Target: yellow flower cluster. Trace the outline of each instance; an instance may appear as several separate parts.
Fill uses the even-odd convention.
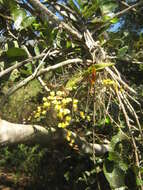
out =
[[[41,107],[39,106],[38,105],[37,110],[38,111],[34,112],[34,118],[39,118],[41,114]]]
[[[104,85],[114,85],[115,83],[116,82],[110,79],[104,79],[103,82]]]
[[[80,111],[79,114],[80,114],[80,118],[83,118],[81,119],[86,120],[90,122],[91,120],[91,119],[90,115],[87,115],[87,117],[83,111]]]
[[[71,130],[70,132],[68,129],[66,138],[69,143],[69,145],[73,147],[75,141],[73,141],[75,140],[71,138]]]
[[[75,144],[75,140],[72,138],[72,134],[71,131],[68,130],[67,132],[66,139],[71,147],[76,150],[79,150],[78,145]]]
[[[76,111],[77,111],[78,105],[77,107],[78,101],[77,99],[73,99],[73,110]]]
[[[42,115],[46,115],[47,111],[51,108],[52,108],[56,111],[57,117],[60,121],[58,124],[59,129],[60,128],[64,128],[67,127],[70,123],[72,118],[71,116],[71,112],[69,108],[73,107],[73,111],[77,111],[78,105],[78,100],[74,98],[73,100],[71,97],[66,97],[66,93],[64,91],[60,91],[54,92],[56,91],[51,91],[48,97],[43,97],[43,102],[42,106],[38,106],[34,116],[36,118],[38,118]]]
[[[85,119],[85,115],[83,111],[80,111],[80,117],[83,119]]]

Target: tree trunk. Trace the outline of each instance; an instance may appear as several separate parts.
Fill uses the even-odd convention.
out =
[[[55,145],[67,142],[68,144],[67,138],[69,131],[66,129],[52,128],[48,128],[37,125],[30,124],[28,125],[11,123],[7,121],[3,120],[0,119],[0,147],[21,144],[26,144],[31,145],[38,144],[49,147],[53,145]],[[97,156],[98,156],[105,154],[109,149],[109,145],[105,144],[102,145],[98,144],[94,144],[88,143],[86,141],[83,137],[80,137],[73,132],[70,132],[70,138],[74,141],[73,147],[76,145],[78,151],[82,154],[93,154],[93,150]]]

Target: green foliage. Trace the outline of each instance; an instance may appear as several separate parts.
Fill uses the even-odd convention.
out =
[[[131,189],[133,184],[134,189],[143,184],[142,180],[138,178],[139,170],[143,176],[142,168],[143,150],[141,137],[136,125],[132,127],[130,132],[126,125],[117,98],[117,92],[124,94],[126,87],[122,84],[117,89],[117,84],[105,70],[107,66],[113,71],[114,64],[130,85],[137,89],[138,97],[141,104],[139,108],[133,101],[135,111],[139,116],[140,121],[142,117],[143,98],[142,83],[142,61],[143,55],[142,50],[143,46],[142,25],[142,17],[140,6],[117,18],[113,15],[123,10],[124,6],[115,0],[80,0],[58,1],[69,8],[77,20],[59,18],[71,27],[75,28],[82,36],[82,40],[77,39],[64,29],[64,25],[52,22],[47,16],[43,15],[29,6],[26,1],[4,0],[0,0],[0,72],[6,69],[10,66],[20,63],[29,57],[34,57],[43,53],[50,52],[45,59],[41,68],[43,69],[69,59],[78,58],[83,59],[83,63],[70,65],[55,70],[40,77],[44,83],[42,87],[38,80],[31,81],[28,85],[23,87],[8,98],[3,107],[0,107],[1,116],[11,121],[20,123],[29,122],[35,122],[45,126],[55,126],[58,122],[60,127],[65,127],[57,116],[59,114],[64,118],[67,113],[63,114],[64,102],[67,97],[74,98],[79,100],[78,105],[74,104],[69,104],[70,120],[66,125],[78,135],[85,138],[90,143],[96,142],[101,144],[106,140],[110,141],[110,148],[109,153],[105,157],[97,158],[93,156],[86,158],[80,157],[77,149],[61,149],[57,147],[48,154],[46,149],[40,148],[37,146],[29,148],[27,146],[21,145],[12,152],[8,148],[1,150],[0,157],[0,165],[5,166],[12,167],[16,166],[18,170],[27,173],[32,176],[40,178],[41,174],[45,181],[42,185],[50,184],[50,189],[79,189],[84,190],[101,189],[114,189],[116,190]],[[33,74],[38,65],[41,63],[42,58],[36,60],[32,60],[28,62],[21,67],[14,70],[0,79],[0,102],[9,89]],[[85,60],[91,60],[92,49],[89,50],[86,46],[84,37],[86,28],[91,33],[94,40],[98,42],[105,51],[107,56],[106,60],[93,64]],[[43,92],[45,87],[55,92],[60,90],[65,92],[64,98],[59,95],[53,96],[51,100],[44,105],[51,102],[51,110],[44,108],[43,97],[49,98],[49,92]],[[134,152],[132,148],[131,138],[130,134],[133,134],[137,147],[140,160],[140,168],[134,166],[135,164]],[[55,13],[54,5],[56,1],[41,1],[51,11]],[[132,109],[126,101],[125,107],[129,107],[127,114],[129,114],[131,123],[134,122],[133,114],[128,112]],[[29,119],[35,109],[39,115],[33,120]],[[54,105],[55,101],[60,98],[60,105]],[[55,108],[62,105],[63,107],[55,113]],[[100,52],[97,48],[96,60],[100,56]],[[135,98],[131,94],[129,99]],[[129,6],[133,3],[128,0]],[[74,148],[72,142],[70,148]],[[63,6],[60,11],[64,11]],[[107,33],[107,38],[103,35]],[[121,100],[125,100],[124,95]],[[116,73],[119,79],[120,75]],[[73,111],[76,107],[76,113]],[[71,12],[68,10],[67,15]],[[64,153],[69,150],[68,154]],[[57,180],[61,179],[61,183]],[[41,186],[44,189],[48,188]]]
[[[42,161],[43,158],[47,151],[46,149],[40,149],[38,145],[35,146],[30,148],[22,144],[18,146],[18,148],[13,150],[13,151],[7,148],[2,149],[1,152],[1,159],[0,166],[4,166],[8,168],[9,167],[16,167],[17,169],[17,171],[15,172],[21,173],[19,172],[24,172],[29,175],[34,175],[36,176],[38,174],[39,166]]]
[[[14,48],[9,48],[6,53],[9,58],[16,57],[27,57],[27,54],[25,50],[21,48],[13,47]]]
[[[128,46],[125,46],[121,48],[118,50],[118,55],[116,55],[120,58],[125,58],[123,57],[127,54],[128,48]]]
[[[105,160],[103,169],[104,171],[104,173],[109,183],[111,188],[115,190],[121,189],[124,190],[126,189],[125,184],[125,174],[123,170],[120,170],[122,169],[118,166],[119,165],[113,162],[114,161]]]
[[[10,6],[11,14],[14,21],[14,26],[16,30],[20,30],[25,29],[30,26],[31,26],[31,24],[35,21],[35,17],[31,16],[28,16],[26,10],[21,8],[13,1],[11,3],[11,0],[9,4]]]
[[[101,10],[103,15],[108,14],[110,14],[114,12],[114,11],[118,6],[116,1],[114,0],[99,0],[100,4],[99,2]]]

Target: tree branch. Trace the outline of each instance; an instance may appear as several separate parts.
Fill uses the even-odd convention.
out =
[[[39,55],[34,57],[31,57],[23,61],[19,62],[8,68],[0,72],[0,78],[7,74],[15,69],[16,69],[22,66],[31,61],[41,58],[46,54],[44,53],[43,53]]]
[[[63,21],[59,20],[59,18],[49,10],[48,9],[45,5],[44,5],[38,0],[28,0],[29,3],[35,8],[37,12],[40,12],[40,14],[43,14],[48,16],[49,17],[49,21],[50,19],[53,23],[54,24],[55,22],[60,26],[66,30],[67,32],[71,34],[79,40],[83,39],[82,38],[82,36],[74,27],[74,29],[69,25]],[[45,23],[45,20],[44,21]]]
[[[64,61],[52,66],[50,66],[44,69],[39,70],[36,74],[34,73],[19,83],[13,87],[9,89],[5,97],[4,96],[4,101],[3,99],[2,104],[4,103],[8,96],[9,96],[15,92],[15,91],[29,83],[29,82],[38,76],[42,75],[43,74],[52,70],[54,70],[61,67],[71,64],[77,63],[81,63],[84,61],[81,59],[77,58],[75,59],[71,59]]]
[[[16,145],[22,143],[31,145],[36,144],[40,144],[44,146],[51,147],[51,141],[53,145],[64,143],[69,141],[66,140],[69,132],[70,131],[66,129],[52,128],[45,128],[42,126],[29,124],[29,125],[11,123],[7,121],[3,120],[0,119],[0,147],[7,146]],[[98,156],[105,154],[109,149],[109,145],[105,144],[99,145],[101,144],[91,144],[87,143],[85,139],[83,137],[79,137],[76,133],[72,132],[70,138],[73,139],[78,148],[79,153],[84,154],[93,154],[93,149],[94,147],[95,154]]]
[[[103,25],[96,29],[92,31],[92,35],[93,34],[98,31],[109,25],[111,20],[117,17],[119,17],[131,10],[135,8],[136,7],[141,6],[139,5],[143,4],[143,2],[141,1],[137,3],[131,6],[130,6],[125,9],[121,11],[116,13],[103,24]]]

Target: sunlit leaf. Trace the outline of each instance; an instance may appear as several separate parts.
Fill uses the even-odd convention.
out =
[[[71,90],[77,87],[77,85],[83,78],[82,74],[80,73],[76,73],[74,76],[69,79],[66,85],[66,89]]]
[[[112,19],[111,18],[110,23],[114,24],[118,22],[120,20],[116,17]]]
[[[111,13],[115,10],[116,7],[117,9],[117,2],[113,0],[108,0],[104,1],[101,1],[100,5],[100,9],[101,9],[103,15]]]
[[[27,17],[23,20],[22,25],[22,29],[24,29],[30,26],[31,26],[31,24],[35,21],[35,17]]]
[[[21,48],[14,47],[9,49],[8,50],[6,53],[8,57],[27,57],[27,54],[25,50]]]
[[[104,69],[105,67],[109,67],[114,65],[114,63],[109,63],[111,62],[107,63],[103,63],[95,64],[94,66],[96,70],[96,71]]]
[[[5,2],[2,0],[0,0],[0,3],[3,4]]]
[[[136,182],[138,186],[139,186],[143,185],[143,180],[142,180],[138,178],[137,178]]]
[[[24,9],[16,8],[12,10],[12,17],[14,21],[14,26],[16,30],[20,29],[21,27],[21,25],[23,21],[26,17],[26,13]]]
[[[108,117],[105,118],[105,123],[108,124],[110,123],[110,118]]]

